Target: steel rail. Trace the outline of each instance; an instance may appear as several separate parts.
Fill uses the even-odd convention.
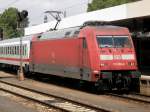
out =
[[[135,97],[131,97],[134,96],[134,94],[125,95],[116,94],[112,93],[107,93],[106,95],[117,97],[122,98],[126,100],[129,100],[138,102],[143,103],[150,104],[150,100],[145,100],[142,98],[140,97],[142,96],[137,94]],[[150,99],[150,97],[146,96],[148,98]],[[145,97],[144,95],[141,97]],[[129,95],[133,95],[131,96]]]
[[[98,112],[112,112],[112,110],[106,109],[101,107],[95,106],[97,105],[92,105],[84,103],[77,101],[67,98],[66,98],[52,94],[39,91],[34,89],[28,88],[18,85],[10,83],[0,80],[0,83],[3,83],[8,85],[11,86],[17,87],[17,88],[25,90],[36,93],[46,96],[51,97],[53,97],[57,99],[70,102],[76,104],[74,105],[78,105],[94,110]],[[29,99],[40,103],[44,105],[58,109],[62,111],[69,112],[68,110],[64,109],[61,108],[50,104],[50,103],[39,100],[39,101],[35,99],[30,98],[29,96],[25,96],[17,93],[15,93],[11,91],[10,91],[0,88],[2,90],[8,92],[12,94],[17,95],[21,97]]]
[[[134,93],[132,94],[138,95],[144,97],[150,98],[150,95],[147,95],[138,93]]]
[[[65,112],[70,112],[66,110],[53,105],[51,105],[48,103],[40,100],[36,100],[36,99],[31,97],[27,97],[27,96],[16,93],[2,88],[0,88],[0,90],[14,95],[17,96],[21,97],[25,99],[26,99],[39,103],[43,105],[57,109]]]

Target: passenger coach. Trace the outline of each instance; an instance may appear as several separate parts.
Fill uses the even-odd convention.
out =
[[[20,51],[21,53],[20,44],[20,38],[15,38],[13,39],[8,39],[0,41],[0,61],[1,65],[6,66],[7,66],[11,65],[16,67],[17,69],[19,65],[20,67]],[[30,46],[32,38],[32,36],[26,36],[28,37],[23,37],[22,40],[22,51],[23,61],[23,65],[24,67],[28,65],[29,65],[29,60],[30,50]]]

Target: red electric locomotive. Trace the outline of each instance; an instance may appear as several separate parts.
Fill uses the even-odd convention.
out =
[[[38,72],[46,74],[50,74],[58,76],[76,79],[86,82],[91,83],[99,90],[123,89],[129,89],[130,91],[134,91],[139,92],[140,88],[139,83],[140,73],[136,70],[138,70],[135,52],[133,43],[128,29],[123,27],[114,26],[108,25],[98,25],[94,26],[94,24],[89,24],[82,27],[69,28],[67,29],[52,31],[44,33],[39,36],[38,35],[36,40],[32,41],[30,53],[29,71],[34,72]]]
[[[76,79],[80,81],[89,83],[99,90],[123,89],[127,89],[131,91],[139,92],[140,90],[139,82],[140,74],[137,70],[138,70],[136,59],[135,52],[132,40],[129,32],[127,28],[109,25],[105,25],[101,22],[88,22],[81,27],[67,28],[68,29],[57,30],[46,32],[37,36],[31,36],[23,37],[22,44],[22,50],[20,50],[20,40],[19,38],[0,41],[0,66],[9,66],[13,67],[18,68],[20,64],[20,51],[22,51],[23,62],[23,66],[25,71],[36,72],[64,77],[69,78]]]

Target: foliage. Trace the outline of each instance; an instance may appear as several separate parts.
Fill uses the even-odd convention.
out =
[[[23,35],[23,30],[18,28],[19,24],[18,23],[18,11],[19,13],[18,9],[14,8],[11,7],[11,8],[6,9],[0,16],[0,26],[3,30],[3,33],[4,39],[11,38],[13,38],[18,37]],[[28,23],[28,18],[23,22],[21,23],[24,23],[23,27],[24,27],[28,26],[29,22]]]
[[[89,11],[87,12],[96,10],[110,7],[122,4],[130,2],[138,1],[140,0],[93,0],[92,3],[88,4],[88,8],[87,11]]]

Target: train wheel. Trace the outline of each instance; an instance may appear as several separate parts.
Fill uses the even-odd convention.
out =
[[[111,91],[111,84],[109,80],[107,79],[101,79],[103,80],[99,80],[95,85],[96,89],[99,93],[103,93],[107,91],[107,92],[110,91]]]

